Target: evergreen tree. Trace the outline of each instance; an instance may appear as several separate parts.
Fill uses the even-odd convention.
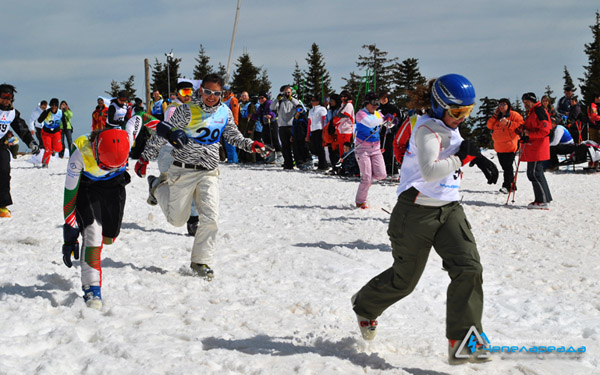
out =
[[[249,54],[245,52],[238,58],[238,62],[236,65],[236,70],[233,74],[231,85],[231,90],[235,93],[240,93],[244,91],[250,92],[260,85],[260,77],[261,69],[253,65]]]
[[[588,65],[584,66],[585,70],[583,79],[579,79],[582,84],[581,87],[584,105],[588,105],[594,101],[594,95],[600,94],[600,13],[596,10],[596,23],[590,27],[593,35],[593,40],[591,43],[585,44],[585,50],[584,50],[588,57]]]
[[[360,98],[358,97],[360,90],[360,95],[364,100],[365,92],[365,87],[363,77],[358,76],[355,72],[350,72],[350,77],[348,78],[342,77],[343,80],[346,81],[346,84],[342,86],[342,90],[347,90],[349,91],[354,102],[354,106],[357,107],[358,105],[357,103]]]
[[[304,77],[306,84],[306,92],[307,96],[312,96],[312,95],[324,97],[331,92],[331,79],[330,75],[325,67],[325,63],[323,55],[321,53],[317,44],[313,43],[306,59],[308,66],[308,70],[304,73]],[[307,97],[306,100],[311,100]]]
[[[202,44],[200,44],[200,50],[198,55],[195,59],[197,63],[194,67],[193,72],[193,79],[197,80],[201,80],[204,76],[212,72],[213,68],[210,64],[210,57],[206,54]]]
[[[493,116],[498,104],[498,99],[491,99],[486,96],[486,97],[480,99],[481,104],[479,106],[477,115],[474,119],[471,129],[472,131],[471,136],[477,143],[480,147],[487,148],[492,148],[493,146],[491,135],[491,131],[487,127],[487,121]]]
[[[513,103],[511,103],[512,109],[520,114],[524,117],[525,117],[524,106],[523,108],[522,102],[521,102],[519,97],[517,95],[515,102]]]
[[[164,98],[168,98],[169,94],[169,88],[174,91],[177,83],[177,79],[181,76],[179,72],[179,65],[182,59],[180,58],[169,58],[167,63],[164,64],[155,59],[155,63],[152,69],[152,90],[158,90]],[[168,81],[168,77],[170,78],[170,84]],[[167,72],[167,65],[169,69]]]
[[[298,97],[301,99],[305,89],[304,80],[303,75],[304,77],[304,73],[300,68],[298,63],[296,60],[295,65],[294,71],[292,74],[292,84],[291,84],[296,90]]]
[[[220,75],[224,80],[227,74],[227,68],[223,64],[219,62],[218,67],[217,74]]]
[[[549,85],[548,84],[545,88],[545,90],[544,95],[549,97],[550,101],[550,105],[553,106],[554,106],[554,104],[556,99],[557,98],[552,96],[553,92],[553,91]]]
[[[136,91],[134,87],[135,83],[134,82],[134,74],[128,78],[129,79],[120,83],[114,80],[111,82],[111,86],[109,91],[105,91],[105,93],[112,97],[117,97],[119,91],[124,90],[128,93],[128,98],[132,99],[136,96]]]
[[[370,84],[366,91],[378,91],[376,92],[384,91],[389,92],[393,81],[393,65],[399,61],[397,57],[391,59],[387,58],[388,53],[377,48],[375,44],[365,45],[361,47],[368,50],[368,56],[359,56],[357,63],[357,68],[365,70],[369,69],[372,76]]]
[[[564,84],[563,89],[569,88],[567,87],[573,88],[573,91],[576,91],[576,88],[566,66],[564,66],[564,74],[563,78],[564,80]]]
[[[257,90],[253,92],[257,94],[263,92],[269,93],[271,89],[271,83],[268,77],[267,71],[263,67],[262,71],[258,86],[253,89]]]
[[[393,65],[393,79],[394,89],[389,96],[390,101],[401,109],[406,109],[406,106],[409,101],[408,92],[415,90],[417,86],[424,85],[428,82],[421,74],[418,67],[418,59],[414,58],[409,58]]]

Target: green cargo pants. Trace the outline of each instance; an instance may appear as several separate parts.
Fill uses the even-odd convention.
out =
[[[388,232],[392,243],[394,263],[391,267],[371,280],[359,291],[354,306],[354,311],[359,315],[369,319],[376,319],[391,305],[410,294],[416,286],[424,270],[432,245],[443,260],[443,267],[449,274],[451,281],[447,291],[446,328],[447,339],[462,340],[472,325],[482,332],[481,321],[483,307],[482,268],[475,241],[462,207],[457,201],[441,207],[424,206],[413,203],[418,193],[413,187],[401,194],[391,215]]]

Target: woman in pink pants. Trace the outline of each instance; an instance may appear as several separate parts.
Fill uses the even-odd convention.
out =
[[[365,97],[365,107],[356,114],[356,128],[355,151],[361,174],[361,181],[359,185],[356,197],[356,207],[363,209],[368,208],[367,201],[368,192],[373,180],[379,180],[384,179],[387,175],[384,160],[380,148],[380,129],[384,122],[383,115],[377,109],[379,105],[379,97],[373,92],[369,92]]]

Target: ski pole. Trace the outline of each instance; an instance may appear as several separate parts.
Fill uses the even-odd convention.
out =
[[[510,198],[511,193],[513,194],[513,198],[512,203],[516,202],[515,201],[516,189],[516,183],[522,154],[525,147],[525,143],[523,141],[521,149],[519,150],[518,157],[517,165],[515,175],[513,179],[505,205],[507,205]]]

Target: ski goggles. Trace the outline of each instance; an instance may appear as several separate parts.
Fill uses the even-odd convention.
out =
[[[13,95],[12,93],[8,93],[4,92],[6,93],[0,93],[0,98],[3,99],[8,99],[12,100],[13,99]]]
[[[178,92],[180,96],[191,96],[193,93],[193,88],[181,88],[183,89],[179,89]]]
[[[209,89],[205,88],[202,88],[202,91],[204,95],[209,96],[213,95],[217,97],[219,97],[222,95],[222,91],[213,91]]]
[[[470,114],[474,108],[474,104],[466,106],[448,106],[447,111],[450,117],[451,117],[458,120],[459,119],[467,118]]]

